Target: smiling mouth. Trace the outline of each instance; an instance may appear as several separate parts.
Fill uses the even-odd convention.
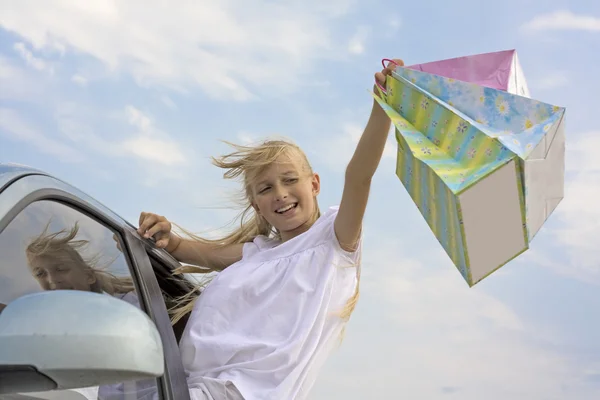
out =
[[[294,203],[276,210],[275,212],[279,214],[284,214],[287,212],[288,212],[297,207],[298,203]]]

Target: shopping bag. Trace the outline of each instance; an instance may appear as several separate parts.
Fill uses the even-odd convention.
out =
[[[395,128],[398,145],[396,173],[436,237],[467,283],[472,286],[526,250],[529,244],[526,231],[524,191],[522,180],[522,163],[517,155],[492,135],[487,134],[486,128],[447,103],[432,95],[397,73],[387,79],[386,89],[374,97],[391,119]]]
[[[481,86],[488,87],[527,97],[531,97],[523,71],[518,58],[516,50],[512,50],[500,51],[454,58],[408,66],[407,69],[415,70],[463,81],[474,83]]]
[[[469,117],[488,135],[494,137],[513,152],[524,162],[523,171],[528,239],[531,241],[564,197],[565,143],[565,108],[556,106],[491,88],[406,68],[397,68],[394,73],[397,78],[402,77],[441,101],[450,105]]]

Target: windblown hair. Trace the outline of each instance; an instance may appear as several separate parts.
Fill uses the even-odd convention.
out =
[[[283,140],[268,140],[253,146],[244,146],[225,142],[234,148],[234,152],[212,159],[213,164],[225,170],[223,177],[227,179],[240,179],[242,184],[240,199],[244,206],[243,210],[236,219],[239,224],[235,230],[224,237],[214,240],[205,239],[191,233],[182,228],[177,226],[184,234],[196,240],[209,244],[218,248],[236,244],[251,242],[258,236],[264,236],[281,240],[280,232],[255,211],[252,205],[254,185],[262,173],[282,155],[299,158],[303,165],[303,171],[307,176],[314,174],[305,153],[294,143]],[[169,310],[173,324],[192,311],[194,304],[202,289],[210,280],[205,278],[194,291],[178,299],[175,306]],[[175,270],[173,274],[188,273],[198,273],[203,274],[217,271],[206,267],[185,265]],[[340,315],[343,319],[348,319],[353,311],[359,296],[358,285],[356,291]],[[315,209],[309,224],[312,225],[321,215],[315,198]]]
[[[99,254],[84,258],[81,253],[89,244],[89,240],[76,239],[79,229],[78,222],[70,229],[64,229],[54,233],[48,233],[50,221],[41,234],[31,240],[26,249],[26,255],[28,263],[30,267],[34,264],[36,260],[42,257],[49,257],[60,260],[67,263],[70,262],[90,273],[95,277],[95,282],[89,286],[92,292],[105,293],[112,295],[129,293],[135,289],[132,277],[118,277],[105,270],[115,261],[113,260],[104,265],[100,265],[101,257]]]

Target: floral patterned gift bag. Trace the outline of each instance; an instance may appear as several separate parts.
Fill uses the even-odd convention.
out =
[[[398,144],[397,169],[396,173],[437,238],[468,284],[472,286],[529,248],[531,231],[539,229],[537,223],[528,228],[528,218],[539,204],[536,200],[540,196],[539,189],[533,198],[530,189],[538,184],[536,180],[543,172],[550,183],[561,181],[560,167],[543,165],[550,154],[550,162],[564,153],[564,139],[561,144],[563,109],[501,91],[399,67],[376,99],[390,117],[395,127]],[[528,183],[526,168],[531,170],[529,177],[535,178]],[[516,125],[517,114],[524,125]],[[527,160],[539,160],[529,167]],[[525,114],[533,118],[526,123]],[[554,142],[547,139],[554,136]]]
[[[418,71],[403,68],[396,70],[396,77],[403,77],[429,94],[455,108],[470,118],[488,135],[493,137],[516,154],[523,163],[523,180],[524,184],[528,240],[532,240],[545,222],[564,197],[565,141],[565,108],[559,107],[491,88],[475,84]]]

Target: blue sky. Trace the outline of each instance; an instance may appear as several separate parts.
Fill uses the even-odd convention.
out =
[[[600,399],[600,333],[600,251],[597,246],[600,229],[600,163],[592,154],[600,145],[600,124],[596,119],[600,81],[595,74],[600,60],[600,5],[590,0],[572,2],[552,0],[421,2],[334,0],[322,4],[316,0],[292,1],[179,1],[170,6],[158,1],[96,1],[52,0],[44,1],[0,1],[0,160],[36,166],[72,183],[135,223],[141,210],[161,213],[196,233],[219,228],[231,220],[235,211],[222,207],[237,186],[221,179],[221,172],[210,165],[209,157],[228,150],[219,140],[246,142],[274,135],[292,138],[304,148],[322,179],[321,207],[335,204],[340,200],[343,171],[366,121],[372,101],[368,92],[382,58],[403,58],[407,64],[516,48],[534,98],[567,107],[567,160],[566,197],[525,254],[470,290],[441,248],[394,173],[394,136],[377,173],[365,222],[365,247],[361,301],[350,323],[344,343],[328,363],[313,392],[313,399],[409,398],[414,399],[508,400]]]

